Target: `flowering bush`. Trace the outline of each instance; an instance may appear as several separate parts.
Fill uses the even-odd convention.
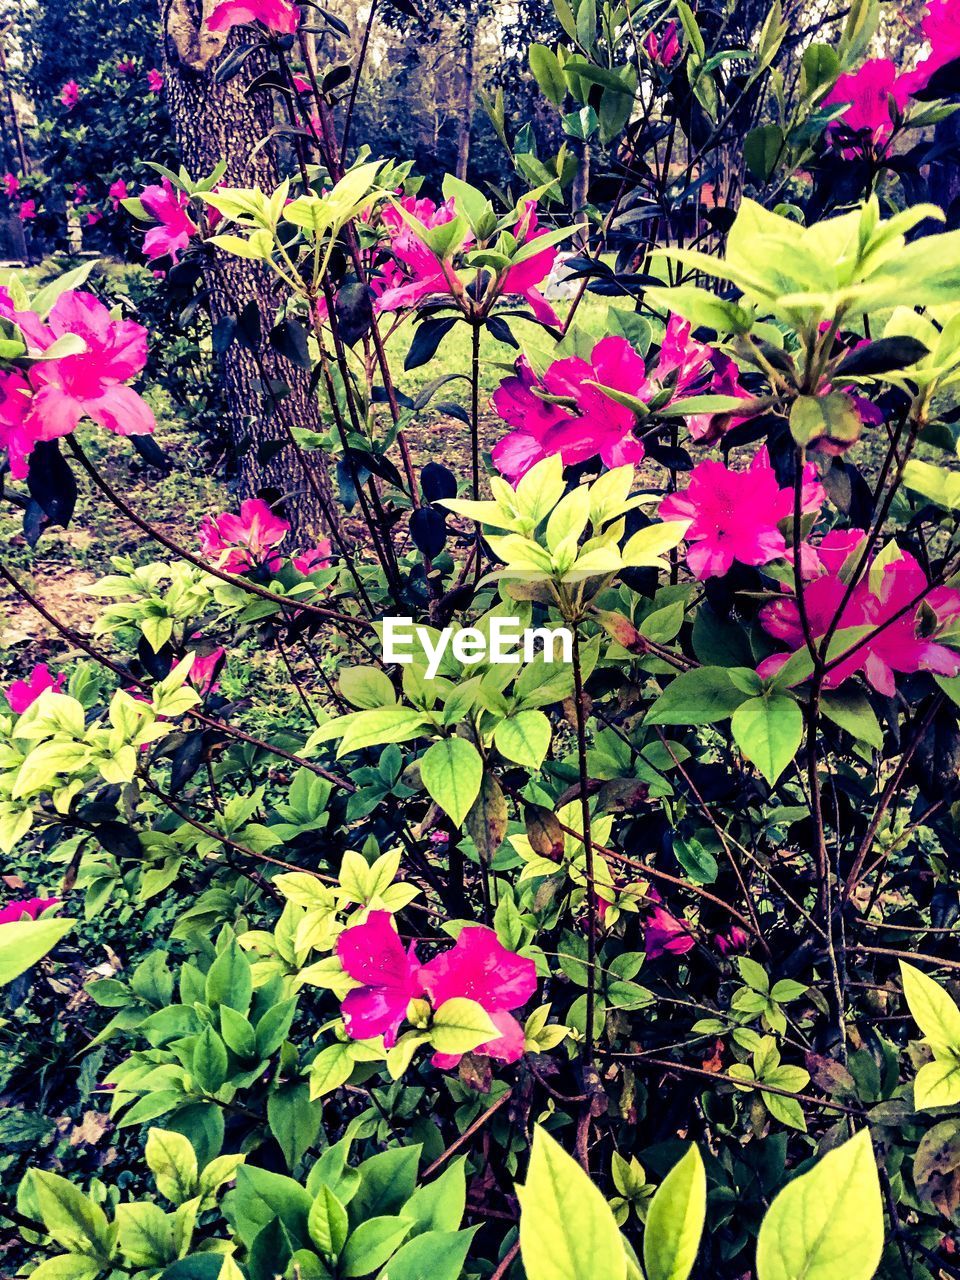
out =
[[[495,196],[452,176],[429,197],[406,162],[341,154],[334,95],[345,78],[290,64],[304,15],[294,4],[225,0],[207,16],[212,32],[239,26],[275,58],[297,169],[270,192],[180,171],[116,194],[156,262],[252,260],[271,277],[276,311],[257,318],[280,356],[311,371],[327,430],[293,429],[285,442],[311,488],[330,467],[340,489],[312,543],[291,536],[293,494],[260,493],[207,513],[185,537],[125,493],[101,458],[155,427],[136,381],[146,362],[145,328],[110,311],[75,274],[32,295],[13,280],[0,317],[0,438],[32,538],[73,517],[77,473],[144,536],[86,591],[98,604],[90,628],[64,616],[11,562],[0,573],[70,646],[66,658],[22,670],[0,714],[0,845],[19,874],[0,910],[0,975],[24,1019],[39,1018],[41,977],[82,972],[84,1083],[126,1164],[122,1174],[75,1165],[44,1128],[43,1155],[12,1154],[23,1275],[96,1277],[589,1280],[953,1275],[960,1207],[960,1011],[955,1000],[960,739],[960,564],[957,557],[960,232],[897,176],[903,134],[949,117],[943,78],[959,52],[945,4],[926,11],[924,56],[901,68],[867,56],[876,6],[853,4],[837,44],[792,49],[778,4],[747,49],[704,10],[676,4],[668,21],[557,4],[566,43],[533,46],[530,66],[573,142],[610,148],[622,188],[572,210],[565,155],[546,160],[500,125],[522,187]],[[706,214],[692,174],[714,160],[739,109],[756,111],[742,155],[751,184]],[[845,162],[856,194],[833,205],[827,176]],[[17,1083],[34,1069],[26,1030],[8,1070]],[[448,451],[433,414],[463,435],[463,455]],[[682,133],[686,180],[670,169]],[[548,297],[565,271],[572,296]]]

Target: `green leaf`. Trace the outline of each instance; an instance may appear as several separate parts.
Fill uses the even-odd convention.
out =
[[[557,106],[561,106],[566,95],[566,82],[556,54],[545,45],[534,43],[529,48],[529,60],[530,68],[541,90],[548,99]]]
[[[516,1188],[521,1205],[520,1232],[521,1257],[528,1280],[627,1280],[626,1254],[613,1213],[600,1192],[583,1170],[542,1127],[536,1126],[534,1134],[526,1184]]]
[[[243,1015],[247,1014],[252,996],[252,979],[250,962],[236,941],[231,938],[212,964],[207,974],[205,986],[205,1002],[213,1008],[226,1005]]]
[[[337,757],[371,746],[384,745],[406,741],[417,736],[423,731],[424,721],[420,714],[412,708],[400,705],[377,708],[352,714],[348,724],[337,752]]]
[[[445,1172],[431,1183],[418,1187],[414,1194],[404,1206],[404,1215],[413,1218],[412,1232],[417,1235],[423,1232],[453,1232],[460,1226],[464,1211],[466,1198],[465,1157],[461,1157],[451,1163]]]
[[[953,511],[960,508],[960,474],[932,464],[912,459],[905,464],[903,475],[903,485],[940,506]]]
[[[643,1242],[643,1259],[647,1280],[687,1280],[696,1258],[705,1220],[706,1202],[706,1178],[703,1163],[696,1146],[692,1144],[679,1162],[674,1165],[656,1192],[649,1206]]]
[[[475,1229],[460,1231],[428,1231],[404,1243],[379,1275],[377,1280],[459,1280],[463,1273],[466,1257]]]
[[[7,985],[48,954],[61,938],[74,927],[77,921],[71,918],[51,917],[34,920],[11,921],[0,925],[0,987]]]
[[[377,667],[356,666],[347,667],[340,671],[338,681],[341,694],[353,706],[359,709],[370,709],[396,705],[397,697],[393,684],[384,671]]]
[[[687,725],[693,726],[708,724],[727,719],[749,696],[733,685],[728,669],[717,667],[700,667],[676,676],[654,703],[644,718],[644,724]]]
[[[211,1026],[207,1025],[196,1039],[191,1064],[191,1073],[200,1088],[206,1093],[215,1094],[225,1082],[228,1068],[228,1060],[226,1047],[221,1039]]]
[[[173,1217],[168,1217],[158,1205],[147,1202],[137,1203],[123,1203],[117,1206],[116,1215],[119,1245],[125,1261],[137,1267],[155,1267],[175,1260],[173,1225]]]
[[[905,998],[913,1017],[923,1034],[935,1051],[960,1053],[960,1008],[942,986],[913,965],[900,960],[900,968]]]
[[[487,1041],[497,1038],[498,1033],[489,1016],[480,1004],[467,998],[454,997],[441,1004],[434,1014],[429,1031],[430,1041],[436,1052],[447,1055],[454,1055],[468,1053]]]
[[[371,1218],[361,1223],[349,1236],[339,1262],[339,1274],[345,1277],[364,1276],[376,1270],[394,1253],[409,1233],[412,1224],[409,1218],[393,1215]]]
[[[760,1227],[757,1249],[757,1280],[870,1280],[879,1264],[883,1248],[883,1210],[879,1181],[869,1133],[865,1129],[844,1144],[824,1155],[814,1168],[794,1179],[776,1196]]]
[[[876,715],[865,693],[848,682],[845,688],[837,690],[825,690],[821,693],[820,706],[826,717],[858,739],[877,749],[881,749],[883,745],[883,732]]]
[[[766,124],[749,131],[746,135],[743,148],[744,158],[751,175],[755,180],[761,183],[767,182],[774,172],[784,150],[784,134],[777,124]]]
[[[46,1260],[31,1272],[31,1280],[92,1280],[99,1275],[102,1269],[99,1263],[90,1257],[74,1253],[60,1255]]]
[[[69,1181],[61,1176],[34,1168],[30,1173],[33,1191],[42,1221],[52,1239],[68,1251],[92,1254],[106,1262],[112,1257],[115,1247],[112,1233],[103,1210]]]
[[[763,697],[749,699],[737,708],[731,719],[731,728],[734,739],[746,758],[754,763],[768,783],[772,786],[796,754],[803,736],[803,715],[797,703],[786,694],[771,694]]]
[[[960,1101],[960,1055],[948,1055],[923,1065],[918,1072],[914,1082],[914,1105],[916,1109],[921,1110],[954,1105]]]
[[[550,721],[541,710],[522,710],[499,723],[494,732],[494,743],[500,753],[509,760],[535,770],[542,764],[551,741],[552,731]]]
[[[308,1227],[311,1238],[321,1253],[330,1256],[338,1257],[348,1236],[348,1219],[346,1209],[336,1195],[327,1185],[323,1183],[311,1208],[308,1218]]]
[[[181,1133],[152,1127],[148,1132],[145,1150],[145,1157],[160,1193],[176,1206],[181,1205],[196,1193],[198,1182],[198,1163],[195,1151],[189,1140]]]
[[[430,796],[457,826],[461,825],[479,793],[483,772],[482,759],[474,746],[463,738],[453,737],[433,743],[420,759],[420,773],[423,784]]]
[[[322,1103],[311,1101],[309,1085],[305,1082],[284,1085],[269,1094],[267,1100],[267,1113],[269,1126],[281,1149],[289,1169],[293,1171],[318,1137],[322,1123]]]

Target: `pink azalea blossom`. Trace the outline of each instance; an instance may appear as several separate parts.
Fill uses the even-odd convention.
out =
[[[80,183],[75,186],[73,196],[73,203],[81,203],[86,197],[88,193],[87,185]]]
[[[509,951],[501,945],[493,929],[473,925],[462,928],[454,947],[433,959],[420,969],[420,980],[435,1009],[451,998],[467,998],[481,1005],[490,1017],[500,1035],[473,1051],[508,1063],[517,1061],[522,1056],[524,1039],[522,1027],[509,1011],[519,1008],[533,996],[537,986],[536,968],[533,961]],[[433,1064],[444,1069],[456,1066],[462,1055],[434,1054]]]
[[[205,654],[196,653],[188,676],[189,682],[203,695],[216,691],[219,686],[216,680],[216,676],[223,664],[225,657],[224,647],[218,646]]]
[[[650,60],[655,64],[666,68],[671,66],[681,54],[677,23],[671,19],[664,27],[662,32],[658,35],[655,31],[651,31],[643,42],[643,48]]]
[[[332,552],[331,539],[323,538],[318,543],[316,547],[303,552],[299,555],[292,557],[292,564],[302,574],[309,575],[327,567],[330,563]]]
[[[914,72],[908,74],[903,78],[909,83],[911,92],[917,92],[926,87],[934,73],[942,67],[960,58],[960,15],[955,0],[929,0],[921,25],[921,34],[930,47],[925,58],[918,63]]]
[[[92,226],[97,224],[103,217],[102,210],[94,209],[88,212],[86,217],[87,225]]]
[[[309,80],[303,76],[295,73],[292,77],[293,86],[296,93],[301,94],[308,94],[312,92],[312,86]]]
[[[347,993],[342,1005],[345,1029],[352,1039],[366,1039],[382,1036],[388,1049],[396,1044],[400,1026],[406,1016],[409,1002],[423,993],[414,943],[406,950],[393,926],[390,912],[372,910],[364,923],[346,929],[337,939],[337,954],[345,973],[362,985]]]
[[[61,88],[59,95],[59,99],[62,105],[68,109],[72,109],[77,103],[79,99],[79,86],[75,80],[68,80]]]
[[[910,77],[901,75],[893,61],[887,58],[872,58],[863,63],[856,71],[842,74],[824,100],[824,107],[847,104],[840,121],[830,125],[826,133],[834,146],[839,145],[845,158],[851,158],[864,149],[882,149],[894,132],[889,106],[891,97],[900,111],[905,109],[913,84]],[[848,132],[863,140],[853,146],[844,136]]]
[[[557,246],[551,245],[507,270],[500,283],[500,293],[505,296],[515,296],[527,302],[539,322],[546,325],[558,326],[560,322],[555,312],[544,297],[538,286],[551,275],[558,253]],[[512,232],[520,244],[528,244],[534,242],[547,234],[547,229],[538,225],[535,201],[527,201],[524,212]]]
[[[215,517],[206,516],[201,524],[199,539],[202,552],[227,573],[242,573],[263,566],[274,573],[281,565],[281,557],[276,548],[290,530],[289,523],[276,515],[263,499],[247,499],[241,503],[239,514],[223,513]]]
[[[515,429],[495,445],[492,455],[495,466],[514,484],[537,462],[559,452],[565,465],[580,463],[599,455],[607,467],[639,462],[644,454],[643,445],[634,438],[635,413],[608,397],[593,384],[599,383],[641,399],[649,398],[651,390],[643,360],[624,338],[612,335],[600,340],[594,347],[589,362],[574,356],[554,362],[539,380],[524,357],[517,361],[515,375],[504,380],[493,396],[493,405],[500,417]],[[573,401],[573,408],[543,400],[537,391]]]
[[[108,195],[111,200],[114,212],[118,211],[120,206],[120,202],[128,197],[128,191],[126,182],[122,178],[114,181],[110,186],[108,191]]]
[[[149,93],[158,94],[162,91],[164,84],[164,78],[161,72],[157,68],[152,68],[147,71],[146,77]]]
[[[13,370],[0,373],[0,448],[6,449],[12,476],[16,479],[23,479],[27,476],[29,455],[38,437],[27,425],[32,403],[32,388],[20,371]]]
[[[960,591],[942,587],[928,590],[926,574],[913,556],[901,551],[900,558],[885,565],[878,586],[867,573],[861,577],[844,607],[834,632],[863,627],[884,628],[826,674],[823,684],[834,689],[859,672],[878,693],[891,697],[895,692],[895,674],[924,670],[947,676],[960,675],[960,654],[936,638],[948,627],[952,630],[960,617]],[[814,641],[823,640],[845,598],[849,573],[841,576],[842,565],[855,568],[865,536],[860,530],[826,535],[810,562],[804,559],[804,606]],[[783,597],[763,607],[759,618],[765,630],[795,651],[805,644],[798,606],[792,592],[786,592]],[[773,655],[760,664],[757,671],[764,677],[774,675],[788,659],[789,653]],[[925,617],[922,604],[930,610]],[[927,589],[923,602],[917,601]]]
[[[695,940],[688,927],[660,905],[655,905],[647,917],[644,933],[645,953],[648,960],[654,960],[666,954],[679,955],[689,951],[695,946]]]
[[[718,934],[714,936],[714,943],[717,949],[721,954],[726,955],[733,953],[746,951],[749,945],[750,939],[748,934],[741,926],[734,925],[724,934]]]
[[[18,216],[21,221],[26,222],[35,219],[37,212],[36,200],[31,197],[21,202],[18,211]]]
[[[126,77],[130,77],[136,74],[137,68],[136,62],[130,58],[119,59],[116,65],[116,70],[118,74]]]
[[[60,903],[61,899],[56,897],[46,898],[33,898],[22,900],[13,900],[0,910],[0,924],[14,923],[23,920],[36,920],[43,912]]]
[[[692,338],[690,322],[672,313],[667,322],[657,362],[651,374],[651,382],[658,390],[671,389],[671,404],[688,397],[703,395],[728,395],[744,399],[752,398],[749,392],[739,384],[739,367],[729,358],[708,345]],[[709,443],[745,419],[722,414],[692,414],[686,421],[692,439],[700,443]]]
[[[748,470],[736,471],[715,460],[706,459],[694,468],[688,486],[680,493],[669,495],[659,504],[661,520],[690,520],[685,537],[688,544],[687,562],[695,577],[702,580],[727,573],[735,561],[742,564],[760,566],[786,555],[787,545],[778,525],[792,516],[794,497],[792,489],[779,487],[765,447],[756,453]],[[818,512],[824,500],[824,493],[812,465],[805,469],[802,497],[802,512]]]
[[[172,262],[176,263],[180,252],[186,248],[191,238],[199,233],[199,228],[189,215],[189,198],[186,193],[174,187],[168,178],[163,178],[161,183],[144,188],[139,198],[147,212],[157,219],[160,225],[152,228],[146,234],[143,247],[145,255],[151,260],[169,256]]]
[[[60,673],[54,678],[46,664],[36,664],[27,680],[15,680],[6,691],[6,699],[12,711],[18,715],[23,714],[48,688],[57,693],[61,692],[66,678],[65,673]]]
[[[258,21],[275,34],[292,34],[296,31],[300,18],[300,12],[296,5],[283,0],[222,0],[214,9],[207,22],[208,29],[212,31],[224,31],[238,25],[243,25]]]
[[[126,383],[143,369],[147,355],[147,330],[132,321],[113,319],[107,307],[91,294],[68,290],[56,300],[46,325],[32,312],[17,313],[17,321],[31,350],[43,351],[68,333],[83,339],[85,351],[34,365],[28,377],[35,393],[25,426],[36,432],[36,439],[48,440],[71,433],[84,416],[119,435],[151,434],[156,426],[152,410]]]
[[[14,197],[20,189],[21,185],[19,177],[11,172],[7,172],[2,179],[4,194],[9,198]]]

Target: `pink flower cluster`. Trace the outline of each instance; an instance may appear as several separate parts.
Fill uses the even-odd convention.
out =
[[[382,222],[390,237],[389,249],[390,257],[382,269],[382,281],[375,285],[379,311],[395,311],[416,307],[427,298],[438,295],[463,296],[466,286],[450,260],[440,261],[395,207],[389,207],[382,213]],[[557,254],[556,247],[551,246],[507,269],[497,281],[498,296],[513,296],[525,300],[541,324],[558,325],[558,318],[538,287],[551,273]],[[428,229],[445,224],[456,216],[455,202],[449,199],[438,206],[428,198],[405,197],[399,203]],[[534,202],[530,200],[511,232],[520,246],[535,241],[547,233],[539,224]]]
[[[187,246],[191,238],[199,233],[199,228],[188,213],[190,201],[186,193],[174,187],[168,178],[163,178],[161,183],[145,187],[140,194],[140,200],[145,210],[157,219],[159,225],[150,229],[146,234],[143,247],[146,257],[152,261],[167,256],[175,265],[179,255]]]
[[[276,514],[263,499],[248,499],[241,502],[239,514],[226,512],[214,517],[204,516],[199,533],[201,552],[225,572],[239,574],[258,569],[276,573],[283,562],[278,547],[290,531],[291,525]],[[323,538],[315,547],[291,558],[292,565],[301,573],[308,575],[326,567],[330,563],[331,547],[329,539]]]
[[[686,534],[688,567],[701,580],[726,574],[735,562],[759,567],[787,554],[787,545],[779,525],[793,517],[794,490],[780,487],[764,446],[754,456],[748,470],[736,471],[716,460],[706,459],[693,468],[688,486],[681,492],[665,497],[658,510],[662,520],[685,520],[690,522]],[[825,495],[813,465],[805,469],[801,503],[803,513],[820,511]]]
[[[244,25],[258,21],[270,31],[276,34],[289,35],[296,31],[300,20],[299,8],[286,0],[222,0],[216,6],[207,21],[208,30],[216,32],[225,31],[239,25]]]
[[[847,104],[840,121],[827,128],[828,140],[840,148],[845,158],[851,158],[866,150],[881,151],[890,140],[893,130],[890,108],[891,100],[901,113],[905,110],[910,96],[925,88],[937,70],[960,57],[960,10],[955,0],[929,0],[921,25],[921,35],[931,48],[913,71],[900,71],[892,59],[879,57],[868,59],[856,71],[842,74],[824,100],[823,106]],[[848,135],[857,135],[856,141]]]
[[[681,49],[677,22],[672,20],[667,22],[660,33],[651,30],[643,41],[643,49],[652,63],[663,68],[668,68],[680,57]]]
[[[25,680],[14,680],[4,694],[12,711],[17,715],[23,714],[40,696],[47,689],[52,689],[57,693],[61,693],[66,677],[63,672],[54,677],[46,665],[41,663],[34,666],[30,676]]]
[[[857,627],[884,628],[826,674],[823,686],[833,689],[859,672],[878,693],[891,697],[895,692],[895,674],[929,671],[946,676],[960,675],[960,654],[937,639],[941,631],[960,622],[960,591],[942,587],[931,589],[923,569],[912,555],[901,551],[900,558],[885,565],[878,586],[867,573],[861,577],[842,610],[835,632]],[[860,530],[830,532],[802,560],[803,600],[813,638],[819,641],[826,635],[845,598],[850,573],[860,560],[866,534]],[[798,605],[792,591],[761,609],[760,620],[766,631],[796,651],[805,644]],[[789,653],[772,655],[757,668],[762,677],[775,674],[789,658]]]
[[[418,962],[415,943],[405,949],[393,926],[392,917],[387,911],[371,911],[364,923],[347,929],[338,938],[337,953],[345,973],[360,985],[347,994],[342,1005],[345,1029],[352,1039],[365,1039],[382,1036],[386,1047],[395,1045],[411,999],[427,998],[435,1010],[451,998],[467,998],[481,1005],[500,1034],[474,1051],[507,1063],[517,1062],[523,1054],[524,1032],[511,1011],[520,1008],[535,994],[537,982],[534,961],[504,949],[492,928],[464,926],[454,946],[425,964]],[[441,1069],[455,1068],[462,1055],[434,1054],[432,1062]]]
[[[62,900],[56,897],[46,898],[33,898],[22,900],[13,900],[0,910],[0,925],[18,922],[22,920],[35,920],[48,909],[59,904]]]
[[[59,92],[59,100],[66,109],[70,110],[76,105],[79,100],[80,92],[78,83],[71,79],[64,83]]]
[[[130,321],[114,319],[105,305],[89,293],[68,290],[57,299],[45,323],[35,312],[15,310],[9,296],[0,297],[0,316],[14,322],[21,331],[31,356],[40,356],[59,339],[71,334],[82,341],[83,351],[37,362],[25,374],[17,370],[0,373],[0,446],[7,449],[12,476],[19,479],[26,478],[28,459],[35,443],[69,435],[84,417],[119,435],[151,434],[156,426],[153,413],[143,399],[126,384],[143,369],[147,355],[147,332],[142,326]]]
[[[648,374],[644,360],[622,336],[608,336],[595,344],[589,360],[573,356],[554,362],[539,379],[524,357],[517,362],[515,375],[504,380],[493,396],[494,409],[514,430],[498,442],[491,455],[496,466],[514,484],[537,462],[559,452],[565,465],[584,462],[598,455],[607,467],[636,463],[644,457],[643,444],[634,437],[635,412],[603,393],[600,386],[623,392],[646,403],[668,389],[671,401],[706,392],[750,398],[739,384],[737,367],[726,357],[692,338],[690,323],[673,314],[669,319],[655,367]],[[727,420],[717,415],[692,415],[687,425],[693,438],[705,442],[715,437]]]

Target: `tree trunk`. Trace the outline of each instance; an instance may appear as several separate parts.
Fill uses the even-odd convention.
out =
[[[464,12],[464,50],[463,91],[457,151],[456,178],[466,182],[469,163],[474,106],[476,46],[478,18],[474,0],[468,0]]]
[[[296,536],[311,536],[329,526],[329,518],[335,518],[328,475],[322,460],[312,461],[312,485],[290,440],[290,427],[321,428],[318,403],[309,386],[309,374],[274,351],[267,340],[280,299],[274,292],[272,273],[262,263],[238,258],[216,250],[203,269],[212,323],[228,316],[238,317],[252,301],[261,317],[260,333],[253,350],[235,340],[217,357],[227,410],[227,429],[235,452],[241,494],[246,498],[271,489],[285,498],[285,512]],[[240,27],[227,37],[207,32],[201,25],[200,7],[191,0],[174,0],[165,12],[164,67],[168,107],[183,162],[193,179],[206,175],[223,159],[227,164],[222,185],[274,190],[280,180],[274,148],[268,144],[252,156],[253,149],[274,125],[272,97],[268,92],[245,97],[250,81],[268,69],[268,55],[261,50],[249,55],[239,73],[221,85],[214,78],[220,58],[250,36]],[[287,394],[272,394],[268,385],[276,380],[288,388]],[[205,0],[203,13],[208,15],[213,0]]]

